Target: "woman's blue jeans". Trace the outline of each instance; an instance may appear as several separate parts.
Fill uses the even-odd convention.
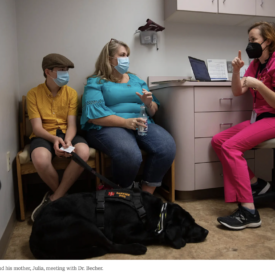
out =
[[[139,136],[136,131],[118,127],[103,127],[99,130],[89,130],[86,136],[89,146],[98,150],[108,155],[112,160],[112,170],[115,183],[120,185],[122,187],[129,187],[135,179],[138,173],[142,160],[141,149],[147,152],[147,158],[144,166],[143,179],[143,183],[153,187],[161,186],[162,179],[170,167],[175,157],[176,147],[173,137],[164,129],[160,126],[155,124],[149,124],[147,136]]]

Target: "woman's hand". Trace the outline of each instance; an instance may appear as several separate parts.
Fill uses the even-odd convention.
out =
[[[152,93],[147,91],[146,89],[141,89],[143,90],[142,94],[143,93],[142,95],[137,92],[136,93],[144,104],[145,104],[146,107],[150,107],[151,106],[153,97],[152,98]]]
[[[128,118],[130,119],[125,119],[125,123],[124,128],[131,129],[131,130],[135,130],[139,127],[137,126],[148,127],[145,124],[146,120],[141,118]]]
[[[263,84],[262,83],[261,81],[253,77],[246,77],[244,78],[243,87],[254,88],[258,90],[259,85]]]
[[[233,71],[236,73],[239,73],[241,68],[244,66],[244,62],[241,58],[241,51],[238,52],[238,57],[235,57],[232,62]]]

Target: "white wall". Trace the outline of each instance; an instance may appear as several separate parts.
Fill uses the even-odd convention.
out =
[[[94,71],[94,64],[103,46],[113,38],[126,42],[131,49],[130,64],[130,71],[134,72],[139,76],[144,79],[151,74],[163,75],[166,69],[163,62],[165,55],[164,41],[161,38],[159,44],[160,51],[156,51],[156,46],[147,47],[141,46],[139,42],[139,34],[133,35],[138,27],[145,24],[147,17],[160,24],[164,24],[163,17],[164,12],[162,0],[46,0],[17,0],[17,12],[19,65],[20,95],[26,94],[33,87],[44,81],[44,79],[41,67],[42,58],[49,53],[59,53],[64,55],[74,62],[75,67],[70,74],[70,86],[76,89],[79,94],[83,93],[84,84],[86,83],[86,77]]]
[[[11,160],[14,160],[17,152],[18,152],[18,133],[17,129],[18,125],[18,107],[19,103],[18,94],[18,65],[17,42],[16,19],[16,8],[14,0],[0,0],[0,89],[1,93],[0,106],[0,180],[2,183],[2,188],[0,191],[0,238],[1,238],[13,211],[14,207],[13,184],[12,171],[7,172],[6,163],[6,152],[10,150],[11,156]]]
[[[192,70],[188,58],[190,56],[204,60],[212,58],[215,59],[226,59],[230,61],[238,55],[238,51],[242,50],[242,58],[248,65],[248,57],[245,51],[248,42],[247,27],[217,26],[219,25],[194,25],[179,23],[173,23],[167,22],[165,25],[166,29],[164,30],[165,34],[166,64],[166,75],[173,76],[193,76]]]
[[[103,46],[112,38],[120,39],[128,44],[131,49],[130,64],[130,70],[146,81],[149,75],[193,75],[187,56],[190,55],[201,59],[214,58],[224,58],[231,60],[236,56],[239,49],[243,50],[244,61],[248,61],[245,51],[247,40],[246,28],[223,26],[206,26],[164,22],[164,9],[163,0],[40,0],[17,0],[17,12],[20,91],[21,95],[26,94],[28,90],[44,81],[41,66],[42,59],[46,54],[56,52],[64,55],[75,63],[75,69],[70,72],[71,80],[69,85],[76,89],[79,94],[83,94],[83,87],[86,82],[86,77],[93,72],[95,62]],[[157,47],[140,45],[138,34],[134,35],[135,30],[146,23],[147,17],[167,28],[162,32],[158,33],[159,43],[159,51],[155,51]]]

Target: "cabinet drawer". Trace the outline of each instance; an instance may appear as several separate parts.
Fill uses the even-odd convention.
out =
[[[202,113],[195,113],[195,137],[212,137],[216,134],[237,124],[246,120],[250,120],[251,115],[251,111],[244,111],[240,112],[224,112]]]
[[[222,166],[220,162],[215,162],[217,163],[207,163],[195,164],[195,190],[214,188],[223,187],[223,175]],[[247,162],[249,167],[253,172],[254,170],[254,159],[249,159]]]
[[[195,87],[195,112],[221,111],[233,111],[248,110],[252,110],[253,104],[253,99],[250,93],[248,92],[242,95],[237,97],[233,95],[230,87]]]
[[[199,139],[195,139],[195,163],[201,163],[219,161],[219,159],[211,144],[211,139],[213,138],[197,138]],[[253,159],[254,157],[254,150],[249,150],[244,153],[244,157],[247,159]]]

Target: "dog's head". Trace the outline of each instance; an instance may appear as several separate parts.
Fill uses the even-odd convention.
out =
[[[204,240],[208,234],[208,230],[207,230],[195,223],[195,221],[191,215],[186,211],[176,204],[168,204],[167,211],[167,218],[165,228],[165,239],[168,244],[177,249],[184,247],[188,243],[193,243],[200,242]]]

